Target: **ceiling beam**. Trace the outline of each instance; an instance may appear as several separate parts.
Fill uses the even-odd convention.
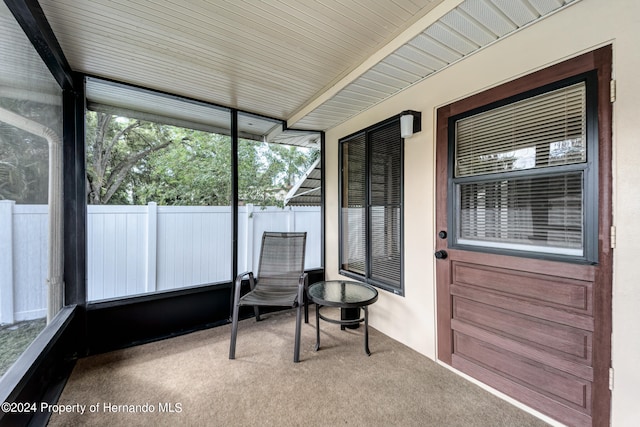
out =
[[[318,96],[294,113],[287,121],[287,126],[290,127],[320,106],[332,98],[342,90],[361,76],[370,69],[399,48],[413,39],[431,25],[437,21],[464,1],[465,0],[445,0],[421,18],[414,23],[390,42],[368,58],[345,76],[321,90]]]

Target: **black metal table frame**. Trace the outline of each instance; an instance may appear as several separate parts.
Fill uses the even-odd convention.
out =
[[[375,292],[375,297],[369,300],[355,303],[334,302],[332,301],[321,304],[315,301],[311,297],[311,301],[316,305],[316,342],[315,351],[320,350],[320,329],[319,325],[321,319],[330,323],[346,326],[357,325],[364,322],[364,348],[367,355],[370,356],[371,354],[368,344],[368,305],[373,304],[377,299],[377,291],[372,288]],[[320,314],[320,308],[325,307],[336,307],[341,309],[350,308],[358,308],[364,310],[364,316],[357,318],[359,319],[340,320],[329,318]],[[371,287],[369,286],[356,282],[352,282],[359,286]]]

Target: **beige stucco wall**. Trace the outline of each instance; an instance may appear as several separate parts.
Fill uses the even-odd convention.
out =
[[[433,359],[436,355],[434,247],[435,241],[434,218],[434,126],[436,109],[453,101],[601,46],[612,43],[614,49],[613,70],[617,85],[617,99],[614,105],[613,134],[614,156],[614,220],[617,230],[617,245],[614,252],[613,314],[613,365],[615,372],[612,407],[612,422],[614,426],[640,426],[640,406],[637,395],[640,388],[640,368],[637,361],[640,356],[640,286],[638,260],[640,256],[640,77],[640,0],[584,0],[477,53],[327,132],[326,155],[327,214],[326,219],[327,253],[325,264],[328,278],[338,278],[338,139],[408,109],[422,111],[422,131],[405,142],[405,297],[400,297],[381,290],[378,302],[370,310],[370,325]],[[375,352],[375,343],[370,344]]]

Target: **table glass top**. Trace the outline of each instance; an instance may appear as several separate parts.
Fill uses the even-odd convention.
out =
[[[315,283],[308,288],[309,295],[314,302],[325,303],[332,303],[361,305],[373,303],[377,298],[378,294],[376,289],[368,285],[357,282],[336,280],[337,281],[325,281]]]

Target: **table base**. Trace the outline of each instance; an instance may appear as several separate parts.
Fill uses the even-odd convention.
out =
[[[316,304],[316,342],[315,351],[320,350],[320,330],[319,325],[321,319],[328,322],[341,325],[341,330],[346,326],[356,326],[364,322],[364,348],[367,355],[371,355],[368,344],[368,307],[366,306],[359,307],[364,311],[364,315],[362,318],[343,320],[332,319],[324,316],[320,313],[320,308],[325,307],[319,304]]]

